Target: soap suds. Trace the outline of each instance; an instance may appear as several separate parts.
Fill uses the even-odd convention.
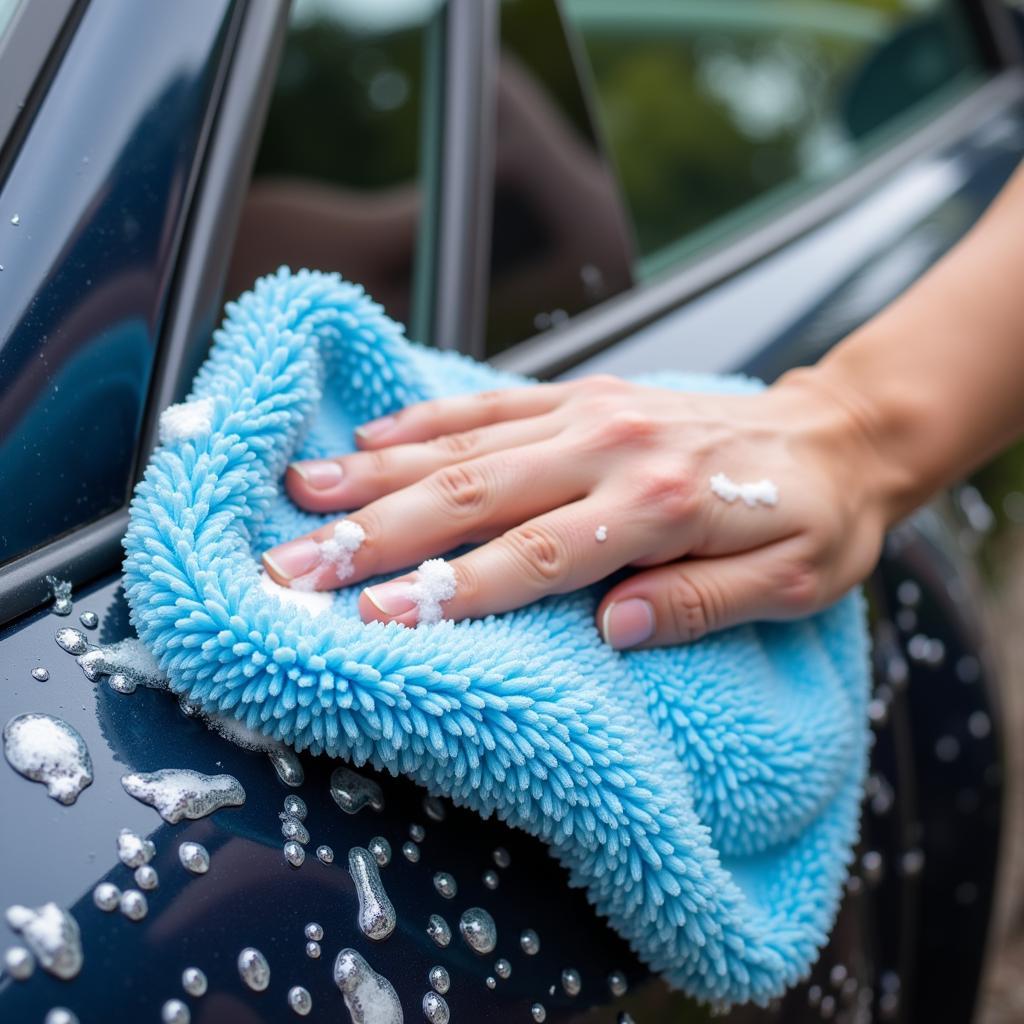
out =
[[[333,535],[326,540],[318,542],[320,560],[314,569],[292,580],[289,588],[295,592],[306,594],[315,592],[324,567],[330,567],[339,582],[343,582],[353,574],[353,557],[365,540],[365,531],[358,523],[350,519],[344,519],[335,524]]]
[[[424,561],[418,566],[416,579],[410,584],[408,597],[416,603],[418,612],[417,624],[433,624],[441,621],[443,616],[441,604],[455,597],[456,589],[456,580],[454,570],[442,557]]]
[[[595,539],[598,543],[602,543],[607,540],[608,532],[607,525],[601,524],[595,529]]]
[[[3,729],[3,747],[5,756],[13,768],[26,778],[45,784],[49,796],[65,805],[74,804],[81,792],[93,782],[92,761],[84,741],[79,733],[65,721],[43,713],[25,713],[12,718]]]
[[[215,407],[213,398],[207,397],[169,406],[161,414],[159,420],[159,439],[162,444],[169,444],[178,441],[190,440],[211,432],[213,415]]]
[[[750,508],[758,505],[775,506],[778,502],[778,489],[775,483],[768,479],[738,484],[723,473],[717,473],[710,478],[711,490],[720,498],[730,504],[740,499]]]
[[[261,573],[259,578],[260,586],[264,592],[294,606],[304,608],[315,615],[330,610],[333,600],[333,593],[326,591],[282,586],[278,584],[266,573]]]

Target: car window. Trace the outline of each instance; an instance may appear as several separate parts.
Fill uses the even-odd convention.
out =
[[[440,80],[441,0],[298,0],[293,4],[282,56],[229,271],[227,290],[232,297],[251,285],[254,279],[284,264],[338,272],[359,283],[397,319],[408,324],[413,335],[424,341],[425,326],[414,316],[417,267],[425,274],[430,267],[417,259],[425,200],[432,186],[426,179],[423,136]]]
[[[606,158],[579,75],[581,68],[571,47],[555,0],[506,0],[501,4],[500,48],[495,77],[496,99],[495,162],[485,354],[494,355],[516,342],[563,323],[568,317],[631,286],[632,240],[628,218],[610,163]]]
[[[631,5],[612,0],[564,0],[566,19],[578,34],[591,67],[600,120],[619,174],[635,231],[638,276],[649,276],[740,229],[771,209],[843,174],[879,145],[900,134],[982,76],[982,63],[957,0],[811,0],[797,4],[780,0],[645,0]]]

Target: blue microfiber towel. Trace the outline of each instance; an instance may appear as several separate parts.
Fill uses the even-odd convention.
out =
[[[359,622],[355,586],[338,592],[329,610],[315,615],[260,588],[259,553],[328,520],[296,510],[280,487],[289,460],[351,452],[354,426],[425,398],[528,383],[463,357],[412,345],[360,288],[333,275],[280,270],[233,304],[183,411],[192,436],[173,431],[153,456],[132,503],[124,574],[133,623],[180,695],[290,744],[410,776],[428,789],[539,836],[641,958],[673,984],[712,1003],[766,1002],[806,976],[833,923],[857,828],[868,741],[865,707],[869,676],[863,602],[857,593],[804,622],[742,626],[687,646],[622,653],[603,645],[593,621],[598,595],[593,587],[486,620],[408,627]],[[663,376],[656,383],[685,390],[752,390],[751,380]]]

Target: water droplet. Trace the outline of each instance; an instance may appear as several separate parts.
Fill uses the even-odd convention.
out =
[[[562,971],[561,978],[562,988],[567,995],[574,997],[580,993],[582,986],[581,976],[575,968],[567,968]]]
[[[438,965],[431,968],[428,975],[429,984],[437,992],[443,995],[449,991],[450,985],[450,977],[448,971],[442,966]]]
[[[294,868],[298,868],[304,863],[305,857],[305,850],[299,843],[293,840],[288,840],[284,845],[283,850],[284,856],[288,863]]]
[[[161,1011],[161,1021],[165,1024],[189,1024],[191,1018],[189,1009],[185,1003],[178,999],[174,998],[166,1001],[163,1005]]]
[[[399,999],[391,983],[372,969],[365,959],[353,949],[347,948],[339,952],[333,966],[334,981],[342,993],[353,1024],[403,1024],[403,1013]]]
[[[609,991],[613,996],[618,997],[624,996],[628,989],[628,983],[624,973],[618,970],[614,970],[609,974],[607,979]]]
[[[316,853],[319,860],[325,864],[331,864],[334,859],[334,850],[328,845],[321,845],[317,847]]]
[[[126,828],[121,830],[117,838],[117,849],[119,860],[126,866],[133,869],[149,863],[155,855],[155,845],[151,840],[142,838],[132,830]]]
[[[520,945],[524,953],[528,955],[536,955],[540,950],[540,940],[538,934],[532,929],[525,929],[520,936]]]
[[[304,934],[307,939],[318,941],[322,940],[324,935],[324,931],[321,925],[315,922],[309,922],[304,929]]]
[[[155,869],[150,865],[143,865],[136,869],[134,875],[135,883],[140,889],[147,890],[152,890],[158,887],[158,875]]]
[[[534,1003],[531,1007],[531,1016],[534,1021],[540,1024],[545,1021],[547,1016],[545,1007],[539,1003]]]
[[[446,816],[446,811],[444,803],[436,796],[429,795],[424,798],[422,805],[424,812],[429,819],[436,822],[444,821]]]
[[[447,947],[451,940],[452,935],[450,927],[446,921],[440,915],[432,914],[429,918],[427,928],[427,935],[440,947]]]
[[[108,677],[107,683],[110,690],[120,694],[125,695],[134,693],[137,688],[136,681],[121,673],[114,673]]]
[[[447,872],[437,872],[433,878],[434,887],[441,896],[446,899],[453,899],[457,894],[457,883],[453,876]]]
[[[203,845],[193,841],[184,841],[179,846],[178,851],[179,861],[185,869],[194,874],[205,874],[210,868],[210,856],[208,851]]]
[[[380,811],[384,808],[383,792],[376,782],[359,775],[347,767],[339,766],[332,773],[330,781],[330,793],[336,804],[346,813],[355,814],[368,804],[375,810]]]
[[[65,627],[58,630],[55,635],[55,639],[58,645],[69,654],[77,656],[85,654],[89,650],[90,646],[88,639],[79,629],[72,627]]]
[[[79,1024],[79,1018],[69,1009],[62,1007],[54,1007],[48,1011],[44,1020],[44,1024]]]
[[[494,869],[489,869],[484,872],[482,878],[483,884],[489,889],[494,890],[499,886],[499,875]]]
[[[417,863],[420,859],[420,849],[418,845],[411,841],[406,841],[402,847],[402,852],[406,859],[412,863]]]
[[[53,613],[60,616],[68,616],[72,610],[72,590],[71,583],[51,575],[46,575],[45,581],[49,587],[54,600]]]
[[[89,629],[93,629],[97,628],[99,621],[97,614],[91,611],[85,611],[80,616],[80,621],[83,627]]]
[[[825,995],[821,1001],[819,1012],[822,1019],[831,1019],[835,1011],[835,998],[830,995]]]
[[[20,223],[20,215],[15,214],[10,218],[10,223],[14,226],[18,226]]]
[[[80,793],[93,782],[93,768],[91,758],[81,735],[71,726],[62,720],[43,713],[27,713],[13,717],[5,726],[3,732],[4,754],[13,768],[27,779],[44,784],[50,797],[65,805],[74,804]]]
[[[309,941],[306,943],[305,950],[306,954],[309,958],[318,959],[321,955],[321,947],[318,941]]]
[[[289,794],[284,801],[284,809],[285,813],[301,821],[306,819],[308,812],[307,806],[302,798],[293,794]]]
[[[130,889],[122,893],[119,903],[120,910],[123,915],[133,921],[140,921],[148,914],[148,902],[144,894],[140,890]]]
[[[509,961],[504,958],[500,958],[495,962],[494,969],[499,978],[506,980],[510,977],[512,969]]]
[[[422,842],[425,838],[425,828],[420,824],[413,823],[415,824],[410,825],[409,832],[410,838],[417,843]]]
[[[367,848],[381,867],[387,866],[391,860],[392,853],[390,844],[385,838],[378,836],[372,838],[369,842]]]
[[[107,882],[102,882],[97,884],[93,891],[93,901],[97,908],[106,912],[111,912],[118,907],[121,893],[119,888],[114,884]]]
[[[831,967],[829,978],[833,987],[840,987],[849,974],[844,964],[836,964]]]
[[[467,945],[476,953],[482,955],[490,954],[495,948],[497,941],[497,929],[493,917],[484,909],[477,907],[472,907],[464,911],[460,918],[459,925],[460,932]]]
[[[925,857],[924,852],[920,849],[916,848],[906,851],[901,858],[900,865],[902,874],[906,877],[917,877],[923,870],[925,863]]]
[[[492,975],[485,978],[485,983],[489,989],[495,990],[497,984],[495,979]]]
[[[4,954],[3,959],[4,972],[15,980],[25,980],[31,976],[35,968],[35,958],[27,948],[20,946],[16,946],[7,949]]]
[[[395,928],[397,915],[380,879],[377,862],[368,850],[356,846],[348,852],[349,871],[356,889],[359,904],[358,923],[361,931],[371,940],[381,941],[389,937]]]
[[[861,863],[864,879],[869,885],[874,886],[878,884],[882,878],[884,870],[884,864],[882,856],[878,851],[866,851],[861,858]]]
[[[182,987],[187,994],[194,997],[202,997],[206,992],[208,987],[208,983],[206,975],[200,968],[194,967],[187,967],[182,973]]]
[[[304,772],[301,761],[295,751],[283,745],[279,748],[272,749],[265,751],[279,778],[284,784],[293,787],[301,786],[304,781]]]
[[[983,739],[987,737],[991,730],[991,722],[989,716],[983,711],[978,710],[972,713],[969,717],[967,723],[968,731],[973,738],[978,739]]]
[[[289,815],[283,813],[278,816],[281,818],[281,832],[284,838],[294,840],[304,845],[309,843],[310,839],[309,832],[300,820]]]
[[[447,1003],[443,997],[435,992],[431,991],[424,994],[422,1002],[423,1015],[430,1024],[448,1024],[450,1017],[450,1011]]]
[[[288,991],[287,998],[289,1007],[297,1014],[301,1016],[306,1016],[311,1012],[313,1003],[311,995],[307,989],[301,986],[294,986]]]
[[[511,858],[509,853],[504,847],[498,847],[493,852],[493,859],[496,866],[503,869],[508,868],[511,863]]]
[[[210,776],[188,769],[167,768],[150,773],[129,773],[121,777],[122,787],[136,799],[154,807],[168,823],[175,824],[185,818],[193,820],[206,816],[224,807],[242,805],[245,800],[245,792],[238,780],[227,774]]]
[[[32,669],[31,674],[34,679],[40,682],[45,682],[49,680],[49,671],[44,667],[39,666]]]
[[[253,991],[262,992],[269,986],[271,970],[266,957],[257,949],[253,947],[246,947],[237,956],[237,966],[242,982]]]

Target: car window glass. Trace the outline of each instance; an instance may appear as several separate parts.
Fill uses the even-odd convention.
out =
[[[486,341],[486,355],[494,355],[516,342],[560,324],[574,314],[631,286],[632,233],[610,162],[606,160],[572,50],[554,0],[507,0],[501,5],[500,48],[495,74],[496,103],[495,160]]]
[[[335,271],[360,284],[398,320],[408,323],[414,336],[427,341],[420,323],[411,322],[421,220],[430,185],[423,179],[425,117],[431,108],[434,77],[440,70],[441,0],[299,0],[294,4],[249,192],[246,199],[227,285],[228,296],[237,295],[261,275],[285,265]]]
[[[600,118],[628,204],[636,237],[639,275],[653,274],[738,229],[777,205],[844,174],[875,147],[911,128],[923,113],[955,96],[981,75],[981,63],[957,0],[814,0],[798,4],[776,0],[650,0],[627,5],[613,0],[565,0],[564,9],[589,58]]]

